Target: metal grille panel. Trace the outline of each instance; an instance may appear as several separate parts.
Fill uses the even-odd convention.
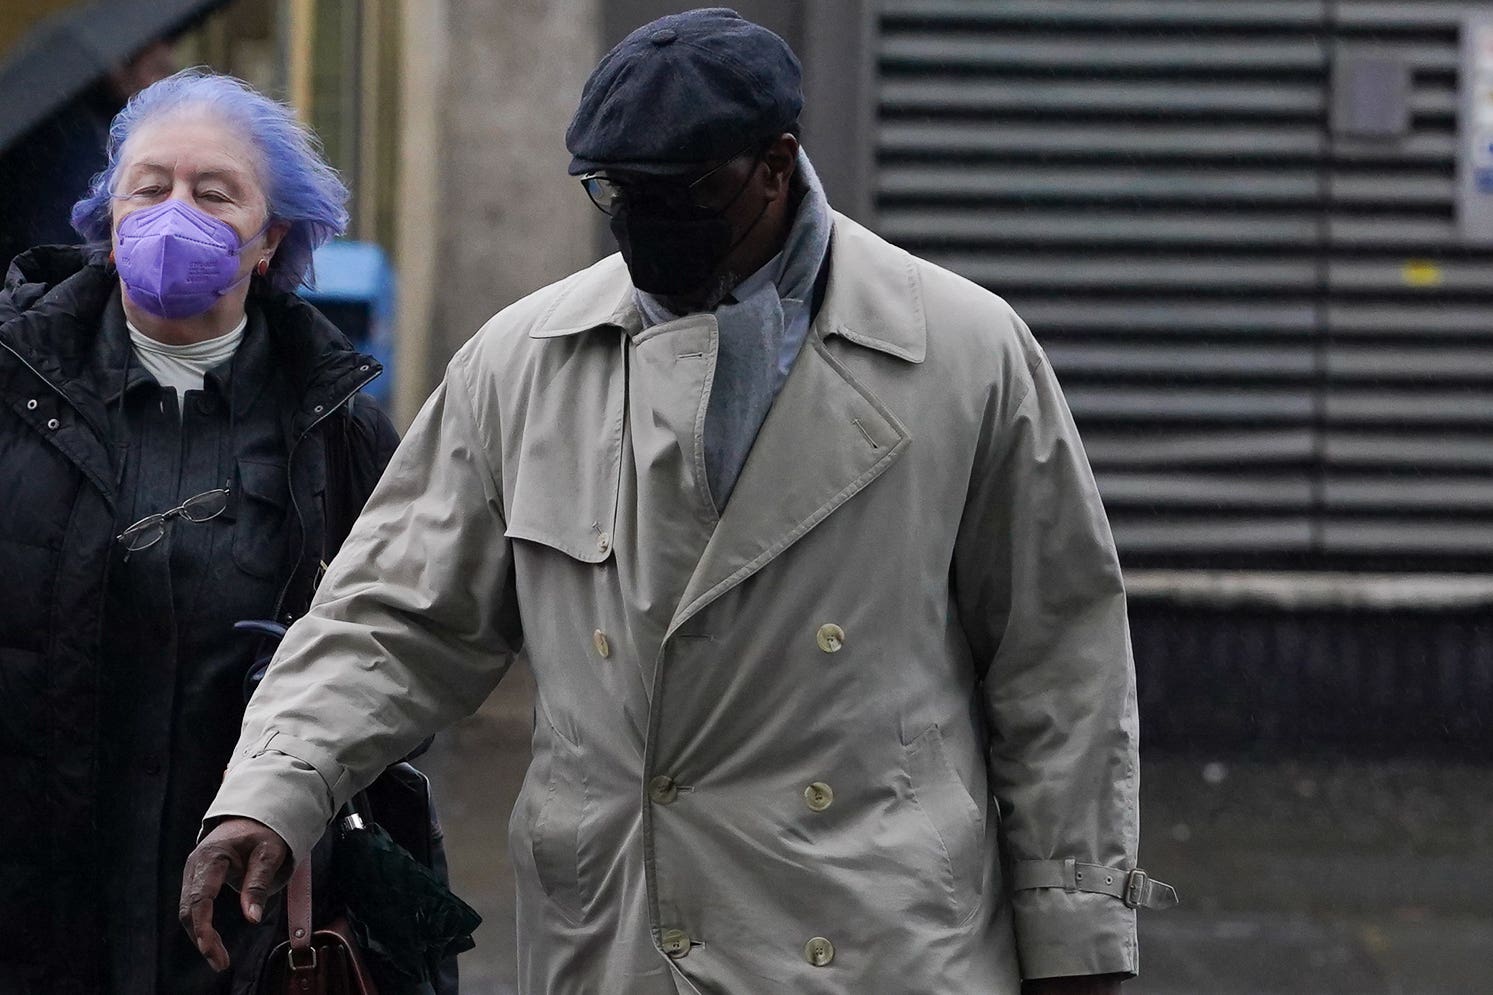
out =
[[[1079,422],[1127,565],[1349,567],[1392,561],[1401,569],[1478,568],[1493,544],[1493,252],[1460,247],[1456,214],[1459,24],[1479,4],[1278,0],[1208,3],[1187,0],[887,0],[877,22],[876,224],[887,237],[1000,293],[1028,320],[1047,349]],[[1391,140],[1346,139],[1332,129],[1333,68],[1345,54],[1368,51],[1409,66],[1409,132]]]

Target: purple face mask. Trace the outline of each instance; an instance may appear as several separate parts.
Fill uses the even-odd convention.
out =
[[[229,225],[175,198],[128,215],[118,226],[115,263],[129,297],[135,305],[156,316],[169,319],[181,319],[196,316],[210,309],[218,299],[249,278],[249,274],[238,278],[240,252],[268,229],[268,224],[242,244],[236,231]]]

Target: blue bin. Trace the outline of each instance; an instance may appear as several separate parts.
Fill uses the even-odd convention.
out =
[[[303,286],[299,292],[302,297],[312,303],[350,339],[356,348],[373,356],[384,368],[384,374],[369,385],[366,392],[387,411],[391,411],[395,375],[394,352],[395,274],[385,252],[377,244],[355,241],[334,241],[316,249],[313,259],[315,287]]]

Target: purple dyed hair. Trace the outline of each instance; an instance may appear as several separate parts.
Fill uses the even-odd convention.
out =
[[[262,94],[237,78],[195,68],[181,71],[138,92],[112,120],[107,147],[107,166],[92,179],[88,193],[75,204],[70,215],[74,228],[89,242],[108,242],[111,231],[111,203],[122,148],[140,125],[188,108],[207,108],[224,122],[241,128],[249,143],[261,154],[259,169],[271,221],[286,223],[289,227],[271,263],[266,279],[274,289],[290,292],[311,279],[312,250],[346,230],[349,191],[335,170],[323,160],[320,139],[298,120],[290,108]]]

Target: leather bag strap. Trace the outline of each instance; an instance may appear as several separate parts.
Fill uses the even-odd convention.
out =
[[[304,965],[307,960],[314,967],[314,958],[298,960],[297,953],[311,950],[312,924],[312,895],[311,860],[309,854],[298,862],[292,874],[287,891],[287,914],[291,952],[290,957],[293,969]]]
[[[269,984],[263,991],[277,995],[330,995],[378,995],[376,987],[368,974],[351,927],[345,917],[339,917],[320,930],[313,929],[311,860],[308,854],[294,868],[286,893],[286,907],[290,941],[278,945],[271,954]]]

